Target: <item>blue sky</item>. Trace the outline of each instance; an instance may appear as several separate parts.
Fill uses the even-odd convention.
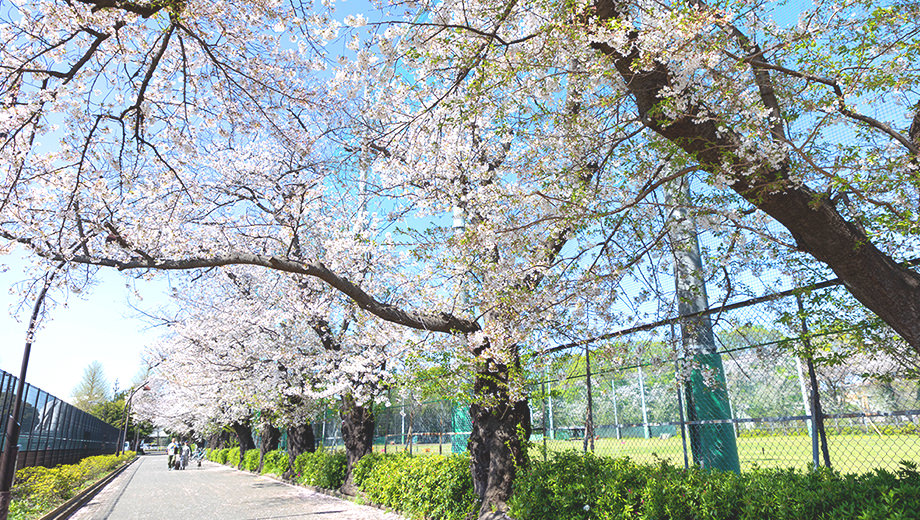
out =
[[[51,295],[56,302],[47,313],[41,329],[34,340],[26,381],[64,400],[69,400],[72,392],[82,378],[84,369],[95,360],[101,363],[110,385],[117,379],[120,389],[129,386],[141,369],[141,355],[145,346],[151,343],[160,333],[158,328],[152,328],[133,307],[152,311],[167,304],[165,278],[150,282],[136,282],[115,271],[102,269],[98,276],[99,284],[80,294],[62,294],[59,290]],[[10,315],[19,302],[18,297],[10,294],[10,287],[24,279],[22,268],[25,261],[20,255],[2,257],[3,265],[10,268],[0,274],[0,365],[3,370],[19,376],[28,318],[34,302],[30,301],[17,313],[18,321]],[[132,284],[144,299],[139,300],[134,289],[127,287],[126,283]]]

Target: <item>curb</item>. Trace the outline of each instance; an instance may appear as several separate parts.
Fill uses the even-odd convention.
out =
[[[110,474],[70,499],[49,513],[41,517],[40,520],[63,520],[67,518],[88,502],[104,487],[128,467],[138,460],[138,457],[137,457],[125,463],[120,467],[112,471]]]
[[[386,512],[396,514],[400,516],[405,516],[401,512],[394,510],[387,506],[373,502],[367,499],[365,493],[359,490],[357,495],[351,495],[343,493],[337,490],[333,490],[319,487],[292,483],[292,485],[310,490],[322,494],[328,495],[360,505],[371,507]]]

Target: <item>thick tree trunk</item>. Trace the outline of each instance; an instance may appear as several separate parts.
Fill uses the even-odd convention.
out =
[[[474,490],[482,502],[478,518],[482,520],[504,518],[517,470],[526,468],[529,462],[526,447],[531,431],[530,411],[526,399],[512,402],[508,386],[509,370],[506,365],[487,361],[478,369],[474,385],[474,401],[470,408],[472,431],[468,445],[471,456],[471,467]]]
[[[207,449],[218,449],[222,448],[220,431],[216,433],[213,433],[207,436],[206,441],[206,445]]]
[[[920,274],[900,265],[874,245],[860,227],[844,219],[826,194],[815,192],[789,177],[788,164],[753,164],[746,162],[742,136],[733,132],[730,128],[719,130],[719,115],[710,113],[700,106],[689,106],[685,113],[670,118],[657,108],[666,98],[665,89],[671,86],[670,70],[661,62],[638,71],[632,68],[639,53],[634,49],[625,54],[602,42],[593,46],[610,58],[635,100],[641,120],[649,128],[671,141],[697,160],[703,170],[728,177],[734,191],[779,222],[792,234],[799,248],[830,267],[844,283],[852,295],[881,318],[920,354]],[[766,105],[780,111],[767,70],[757,70],[752,77]],[[596,0],[596,13],[601,20],[616,19],[626,11],[619,0]],[[782,128],[773,128],[774,138],[782,139]]]
[[[288,437],[287,449],[289,458],[289,468],[282,478],[289,479],[293,479],[295,472],[294,464],[297,457],[301,454],[307,452],[311,453],[315,452],[316,446],[315,436],[312,424],[308,422],[303,424],[290,427],[287,431]]]
[[[207,437],[206,441],[208,449],[221,449],[227,447],[230,441],[232,434],[231,432],[225,429],[221,429],[221,430],[212,434]]]
[[[250,425],[246,423],[235,422],[230,426],[236,434],[239,442],[240,452],[240,459],[238,469],[242,469],[243,465],[245,452],[254,449],[255,445],[252,436],[252,431]]]
[[[357,490],[353,480],[353,470],[358,461],[366,455],[372,453],[375,424],[375,419],[373,411],[370,405],[363,406],[356,403],[351,395],[345,395],[342,400],[341,414],[342,418],[342,435],[346,450],[346,478],[340,491],[347,494],[356,494]]]
[[[265,454],[278,448],[282,432],[270,424],[266,423],[262,429],[260,437],[260,458],[257,472],[261,474],[263,467]]]

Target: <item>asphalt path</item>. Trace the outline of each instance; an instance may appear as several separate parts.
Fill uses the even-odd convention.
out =
[[[404,520],[400,516],[287,484],[268,477],[259,476],[206,461],[199,468],[192,463],[186,470],[168,470],[165,455],[145,455],[119,475],[88,503],[69,518],[73,520],[282,520],[305,519],[338,520]]]

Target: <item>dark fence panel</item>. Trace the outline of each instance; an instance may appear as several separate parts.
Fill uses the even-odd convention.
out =
[[[120,430],[97,418],[27,383],[24,390],[17,468],[33,466],[44,466],[51,467],[62,464],[71,464],[91,455],[115,454],[120,436]],[[0,410],[4,419],[11,414],[15,397],[17,378],[0,369]],[[0,421],[0,451],[4,450],[6,419]]]

